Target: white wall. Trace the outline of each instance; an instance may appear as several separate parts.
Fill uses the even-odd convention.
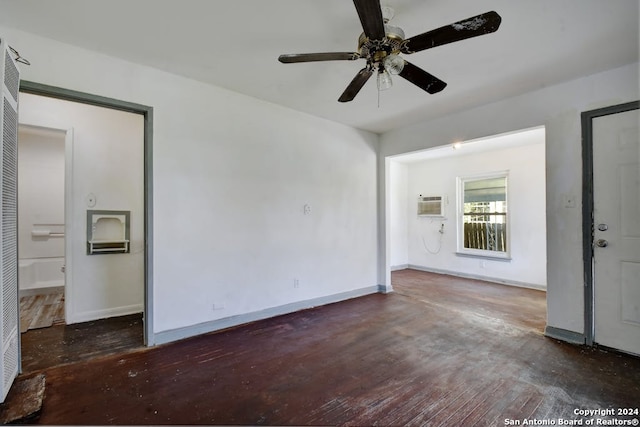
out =
[[[33,63],[22,70],[24,79],[152,106],[154,110],[153,158],[154,238],[153,325],[156,333],[321,297],[335,295],[363,289],[377,289],[377,136],[208,85],[6,28],[0,28],[0,32]],[[305,203],[312,207],[309,216],[302,213]]]
[[[143,145],[143,116],[130,113],[27,94],[20,94],[19,120],[21,124],[64,130],[73,128],[73,141],[71,151],[67,157],[71,180],[68,194],[71,199],[66,227],[68,248],[65,298],[67,323],[71,323],[139,312],[143,309],[144,278]],[[86,209],[131,211],[130,238],[130,254],[86,255],[87,230]],[[93,208],[86,203],[88,194],[95,195],[96,203]]]
[[[582,225],[581,202],[582,172],[580,112],[640,99],[638,63],[636,63],[507,99],[393,131],[381,136],[381,160],[392,155],[411,152],[460,140],[469,140],[542,125],[546,126],[547,240],[547,324],[552,327],[580,333],[584,331],[584,296],[581,229]],[[577,202],[575,208],[565,207],[565,195],[573,196]],[[386,198],[389,190],[381,188],[381,197]],[[388,249],[382,247],[381,254],[385,254]],[[388,218],[381,223],[388,225]],[[382,278],[388,280],[385,274]]]
[[[18,223],[19,259],[64,257],[64,238],[54,237],[48,238],[32,237],[32,231],[38,231],[47,230],[58,233],[64,233],[64,195],[65,173],[65,132],[20,126],[18,133],[18,210],[19,216]]]
[[[408,263],[412,266],[449,273],[457,273],[464,276],[483,278],[499,282],[539,288],[546,287],[546,253],[544,135],[536,143],[503,149],[412,163],[408,163]],[[510,261],[473,258],[456,255],[457,246],[456,213],[456,178],[500,171],[508,171],[508,191]],[[444,218],[433,218],[417,217],[416,199],[421,195],[443,195],[447,201]],[[439,230],[444,223],[444,233],[440,235]]]
[[[409,216],[408,193],[409,189],[408,182],[408,165],[399,162],[391,161],[389,170],[391,190],[389,203],[390,207],[390,265],[392,269],[398,269],[405,268],[409,265],[408,238],[408,226]]]
[[[150,99],[145,102],[155,107],[154,161],[155,323],[157,331],[167,330],[376,285],[376,162],[377,137],[326,121],[203,85],[168,76],[157,76],[162,84],[182,87],[179,97]],[[305,203],[311,207],[310,215],[303,215]],[[212,311],[213,304],[224,308]],[[293,288],[296,279],[300,287]]]

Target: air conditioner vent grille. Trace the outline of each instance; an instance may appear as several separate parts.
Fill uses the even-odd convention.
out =
[[[418,199],[417,212],[418,216],[436,217],[440,217],[444,215],[444,205],[442,196],[420,196]]]

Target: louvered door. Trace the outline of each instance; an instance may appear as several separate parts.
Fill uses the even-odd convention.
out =
[[[5,40],[0,38],[0,52],[2,56],[0,63],[0,75],[2,82],[2,99],[0,108],[1,162],[0,209],[2,216],[0,224],[0,259],[1,263],[0,276],[2,287],[0,306],[0,326],[2,351],[0,389],[0,397],[3,402],[19,370],[19,350],[18,277],[17,233],[17,143],[19,72],[10,52]]]

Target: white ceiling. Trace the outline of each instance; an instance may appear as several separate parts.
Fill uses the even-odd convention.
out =
[[[545,144],[545,126],[539,127],[496,135],[489,137],[466,141],[459,141],[450,145],[445,145],[391,157],[392,161],[408,164],[413,163],[433,160],[446,157],[463,156],[474,154],[481,152],[504,150],[526,145],[539,144]]]
[[[352,103],[338,103],[337,99],[354,76],[364,65],[364,60],[295,64],[281,64],[276,60],[280,53],[355,51],[361,28],[353,3],[346,0],[100,0],[0,0],[0,24],[182,75],[314,115],[378,133],[576,78],[639,61],[639,0],[381,0],[396,10],[392,24],[402,27],[408,37],[494,9],[502,16],[502,25],[496,33],[443,46],[406,56],[408,60],[449,83],[445,90],[432,96],[396,76],[392,89],[380,93],[380,106],[374,78],[370,80]],[[20,51],[35,66],[43,66],[26,51]]]

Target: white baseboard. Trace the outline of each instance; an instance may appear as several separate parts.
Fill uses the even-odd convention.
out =
[[[47,287],[34,288],[20,289],[19,292],[19,297],[31,296],[36,295],[46,295],[55,293],[64,292],[64,286],[49,286]]]
[[[401,265],[391,266],[390,269],[392,271],[403,270],[409,268],[409,264],[403,264]]]
[[[409,264],[407,268],[416,270],[448,275],[465,278],[474,279],[495,283],[512,286],[537,290],[544,291],[546,292],[546,286],[542,285],[496,278],[469,273],[465,273],[454,271],[433,268]]]
[[[107,309],[83,312],[81,313],[70,313],[66,320],[67,324],[79,323],[114,317],[122,316],[139,313],[143,313],[144,309],[143,304],[136,304],[134,305],[126,306]]]
[[[350,291],[292,303],[240,315],[232,316],[228,317],[185,327],[155,333],[151,342],[155,345],[163,344],[199,335],[240,325],[256,321],[274,317],[328,304],[339,302],[363,296],[382,292],[378,286],[371,286]]]

